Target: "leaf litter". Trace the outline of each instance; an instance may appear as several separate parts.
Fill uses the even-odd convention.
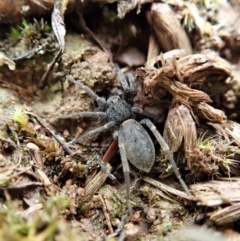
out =
[[[37,9],[40,14],[50,14],[49,9],[53,9],[52,27],[57,38],[43,30],[46,25],[43,20],[24,21],[24,28],[14,24],[15,30],[10,33],[6,20],[10,26],[15,23],[10,14],[16,14],[17,18],[23,18],[17,2],[12,7],[16,12],[5,11],[5,18],[0,20],[6,33],[1,35],[0,49],[1,53],[0,81],[1,125],[0,135],[1,151],[0,181],[2,230],[0,236],[3,240],[31,240],[33,233],[36,240],[60,240],[70,236],[72,240],[168,240],[217,240],[228,240],[239,239],[238,227],[239,213],[239,114],[238,105],[239,95],[238,60],[239,32],[237,23],[239,19],[239,3],[220,1],[166,1],[159,3],[152,1],[120,1],[112,5],[103,0],[100,5],[92,0],[93,8],[89,10],[87,1],[77,2],[55,1],[54,5],[45,1],[33,1],[25,16]],[[65,75],[71,74],[101,95],[122,94],[112,60],[120,61],[125,71],[135,71],[138,92],[134,105],[153,112],[151,116],[174,154],[179,169],[191,192],[191,196],[186,195],[174,178],[172,168],[159,150],[150,175],[142,174],[132,167],[131,201],[134,209],[133,223],[123,218],[126,212],[122,173],[119,168],[120,161],[116,143],[108,134],[97,135],[88,142],[80,145],[71,143],[74,138],[98,126],[100,121],[84,119],[60,120],[59,116],[81,111],[96,110],[96,105],[84,92],[65,81]],[[198,215],[205,215],[205,220],[200,227],[193,226]],[[20,228],[12,235],[6,235],[14,225]],[[43,216],[48,214],[49,222],[44,221]],[[90,20],[95,13],[97,22]],[[65,9],[62,5],[67,6],[64,21],[63,16]],[[3,10],[10,7],[3,4]],[[222,15],[229,16],[223,21]],[[72,30],[68,22],[75,26]],[[202,235],[192,235],[193,231]],[[153,115],[155,111],[162,116]]]

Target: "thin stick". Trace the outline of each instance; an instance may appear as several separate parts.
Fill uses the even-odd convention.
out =
[[[54,137],[57,142],[59,142],[59,143],[68,154],[72,156],[77,156],[81,158],[85,161],[88,161],[79,153],[77,153],[70,149],[65,142],[54,133],[54,131],[53,131],[48,127],[47,126],[39,116],[31,112],[25,112],[28,114],[34,116],[37,120],[46,130],[50,132],[50,134]]]
[[[107,207],[102,195],[100,193],[98,196],[102,204],[103,212],[107,222],[108,228],[111,234],[115,233],[114,232],[111,224],[110,215],[109,215]]]

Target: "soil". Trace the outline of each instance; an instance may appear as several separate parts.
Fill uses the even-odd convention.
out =
[[[212,2],[208,4],[201,1],[185,2],[166,1],[159,3],[148,1],[134,1],[113,3],[92,1],[92,5],[69,2],[64,19],[66,32],[64,50],[51,72],[48,67],[62,46],[61,41],[54,37],[50,15],[53,8],[53,1],[31,1],[29,14],[19,11],[19,5],[25,6],[23,1],[12,5],[14,12],[6,11],[4,20],[0,18],[1,30],[0,41],[0,240],[15,240],[115,240],[240,240],[239,229],[240,182],[239,159],[239,129],[239,31],[235,25],[240,19],[238,2],[224,3]],[[156,152],[156,159],[150,173],[141,172],[130,163],[132,219],[127,214],[124,176],[117,141],[113,139],[113,130],[106,131],[77,142],[72,141],[107,122],[97,118],[73,117],[74,113],[88,111],[102,111],[94,100],[83,90],[67,79],[68,74],[80,81],[106,100],[110,95],[124,95],[115,63],[119,65],[122,71],[135,77],[137,92],[132,105],[142,108],[166,141],[184,181],[190,192],[190,196],[184,191],[169,162],[168,150],[164,152],[152,133],[148,132],[153,141]],[[235,22],[230,18],[223,23],[220,19],[223,13],[235,17]],[[0,7],[9,9],[5,2],[0,0]],[[47,77],[43,82],[43,76],[47,73]],[[141,120],[141,114],[135,118]]]

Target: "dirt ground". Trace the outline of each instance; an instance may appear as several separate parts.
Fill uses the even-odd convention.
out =
[[[54,1],[0,1],[0,47],[0,239],[8,241],[47,240],[157,240],[202,241],[239,240],[240,180],[239,152],[240,138],[239,86],[240,22],[240,1],[145,1]],[[103,117],[93,118],[74,116],[76,112],[101,112],[106,111],[100,106],[100,100],[91,98],[84,89],[71,82],[71,76],[90,88],[99,96],[106,99],[114,95],[130,100],[131,107],[143,109],[143,113],[134,115],[136,122],[148,117],[167,143],[167,148],[155,138],[154,132],[144,126],[153,143],[156,154],[153,164],[147,159],[143,164],[132,161],[128,152],[127,157],[130,161],[130,203],[133,210],[133,218],[129,214],[129,209],[126,203],[126,177],[122,170],[121,159],[116,134],[122,123],[109,130],[84,138],[83,135],[108,122]],[[130,78],[134,77],[136,92],[134,98],[124,93],[120,79],[121,73]],[[139,135],[133,143],[126,140],[123,144],[127,151],[130,145],[136,147],[132,154],[135,158],[144,148],[148,152],[146,140]],[[149,172],[142,171],[147,165],[152,166]],[[172,154],[177,167],[171,161]],[[143,141],[142,148],[136,145]],[[67,8],[60,7],[67,3]]]

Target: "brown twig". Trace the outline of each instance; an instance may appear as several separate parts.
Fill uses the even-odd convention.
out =
[[[102,195],[100,193],[98,196],[102,204],[103,212],[107,222],[108,228],[111,234],[114,232],[111,224],[110,215],[109,215],[107,207]]]

